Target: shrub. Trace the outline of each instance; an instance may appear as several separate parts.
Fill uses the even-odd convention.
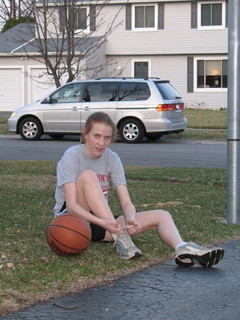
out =
[[[36,20],[32,17],[24,16],[25,17],[13,18],[9,18],[4,25],[2,29],[2,33],[12,28],[18,24],[22,23],[26,23],[33,22]]]

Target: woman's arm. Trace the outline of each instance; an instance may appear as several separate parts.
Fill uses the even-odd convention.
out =
[[[136,211],[135,207],[132,202],[127,188],[126,185],[121,185],[116,187],[116,191],[121,207],[123,213],[125,218],[126,224],[127,225],[132,226],[132,228],[129,228],[128,232],[133,235],[140,232],[141,226],[139,222],[137,221],[136,216]]]

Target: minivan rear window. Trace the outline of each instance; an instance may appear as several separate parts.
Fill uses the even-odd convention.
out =
[[[177,91],[173,88],[169,82],[155,82],[156,85],[164,100],[171,100],[180,99],[181,97]]]

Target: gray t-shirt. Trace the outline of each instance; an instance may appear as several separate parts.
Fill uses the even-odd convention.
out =
[[[111,180],[112,185],[114,188],[120,185],[126,185],[126,181],[123,166],[119,157],[116,153],[107,148],[104,152],[100,157],[96,159],[92,159],[87,156],[85,152],[85,144],[78,144],[80,145],[73,146],[67,149],[57,166],[57,184],[55,192],[55,197],[56,203],[54,207],[53,211],[55,215],[60,211],[63,205],[65,200],[63,186],[64,184],[72,182],[76,182],[77,178],[82,171],[90,169],[94,171],[97,175],[103,192],[106,199],[108,201],[109,181]]]

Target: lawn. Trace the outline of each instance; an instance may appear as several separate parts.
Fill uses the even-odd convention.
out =
[[[227,109],[215,110],[194,109],[190,109],[186,108],[185,111],[185,116],[188,120],[188,125],[184,132],[184,133],[176,135],[170,135],[166,138],[171,138],[201,140],[211,140],[226,141],[227,137]]]
[[[47,161],[1,161],[0,166],[0,174],[1,180],[0,191],[1,209],[0,214],[1,224],[0,229],[1,239],[0,268],[0,315],[15,311],[35,303],[92,286],[107,284],[117,277],[144,269],[173,257],[174,252],[159,240],[155,232],[148,232],[135,238],[136,245],[142,249],[144,256],[140,259],[132,261],[123,261],[116,254],[112,243],[106,244],[93,243],[83,254],[77,257],[66,258],[58,256],[50,250],[45,238],[46,229],[52,218],[52,208],[54,204],[55,172],[56,163]],[[181,168],[169,168],[125,167],[130,193],[138,211],[153,209],[162,209],[170,211],[184,239],[193,241],[203,245],[212,245],[240,237],[240,227],[221,222],[226,218],[226,170],[219,169]],[[113,192],[109,200],[114,213],[120,214],[119,207]]]
[[[0,114],[0,134],[10,134],[10,133],[7,128],[7,121],[8,117],[4,116],[1,116]]]
[[[226,129],[227,127],[227,109],[214,110],[194,109],[187,109],[189,108],[185,109],[185,116],[187,117],[188,121],[188,126],[189,128],[204,129]]]

